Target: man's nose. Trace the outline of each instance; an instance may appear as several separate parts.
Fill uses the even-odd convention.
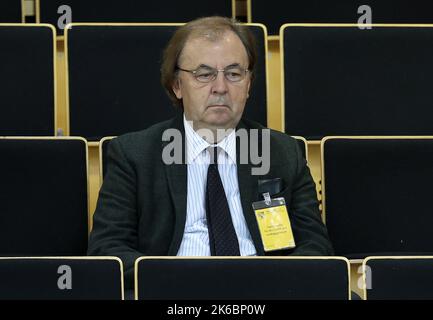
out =
[[[218,72],[217,75],[216,79],[212,82],[212,93],[215,94],[219,94],[219,95],[227,93],[228,89],[227,82],[227,80],[226,80],[223,72]]]

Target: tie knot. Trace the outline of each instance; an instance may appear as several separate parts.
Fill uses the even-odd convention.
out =
[[[218,164],[218,159],[219,147],[215,146],[213,147],[209,147],[210,159],[210,163],[213,164]]]

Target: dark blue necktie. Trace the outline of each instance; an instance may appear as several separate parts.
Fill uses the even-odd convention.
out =
[[[207,220],[211,253],[214,256],[240,256],[239,244],[233,224],[226,196],[219,172],[217,163],[218,155],[218,147],[213,147],[209,149],[211,155],[211,159],[213,159],[209,165],[207,176],[206,195],[206,206]]]

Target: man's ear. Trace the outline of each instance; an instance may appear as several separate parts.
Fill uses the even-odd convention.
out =
[[[174,82],[172,87],[173,91],[174,92],[176,96],[179,100],[182,99],[182,92],[180,86],[180,79],[178,78],[176,78]]]
[[[249,98],[249,94],[251,83],[251,79],[248,83],[247,90],[247,98]]]

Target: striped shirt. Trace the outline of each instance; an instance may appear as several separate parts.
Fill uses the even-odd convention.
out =
[[[207,142],[195,132],[190,123],[186,121],[184,115],[184,123],[186,138],[187,168],[188,166],[187,181],[187,209],[186,222],[182,241],[177,256],[210,256],[209,237],[206,216],[205,193],[208,167],[210,159],[210,153],[207,149],[211,146],[218,146],[222,151],[218,152],[218,168],[228,203],[235,231],[238,239],[240,252],[241,256],[247,256],[256,255],[256,251],[244,217],[241,202],[237,176],[236,155],[236,135],[234,130],[226,137],[216,145],[211,145]]]

